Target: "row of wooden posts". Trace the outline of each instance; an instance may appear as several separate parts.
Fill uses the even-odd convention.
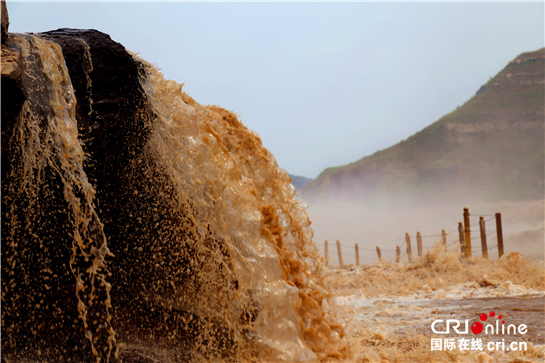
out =
[[[469,209],[464,207],[463,222],[459,222],[458,226],[460,249],[461,253],[467,258],[472,257],[470,219]],[[498,254],[500,258],[504,254],[502,225],[501,218],[501,213],[495,213]],[[479,220],[481,242],[482,254],[483,258],[488,259],[488,250],[484,217],[480,215]],[[405,236],[409,263],[412,259],[412,253],[410,236],[407,232]],[[423,253],[421,232],[417,232],[417,250],[419,258]],[[343,260],[340,241],[337,239],[337,249],[340,266],[343,266]],[[396,245],[396,263],[400,263],[401,252],[400,247]],[[441,235],[442,244],[446,247],[447,239],[445,230],[443,228]],[[358,244],[355,244],[355,249],[356,265],[359,265],[359,253]],[[325,246],[326,265],[328,262],[328,243],[326,239]],[[379,246],[376,246],[376,250],[379,260],[382,256]]]

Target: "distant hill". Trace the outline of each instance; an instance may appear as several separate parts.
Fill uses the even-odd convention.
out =
[[[289,176],[292,180],[292,185],[298,190],[303,190],[307,184],[313,180],[313,179],[308,178],[300,176],[294,175],[289,174]]]
[[[428,201],[469,197],[487,201],[540,199],[544,197],[544,185],[545,141],[544,124],[545,48],[536,51],[522,54],[508,64],[504,69],[479,89],[475,95],[463,105],[404,141],[347,165],[327,168],[314,180],[307,185],[302,194],[306,201],[326,200],[332,198],[375,200],[388,196],[403,199]]]

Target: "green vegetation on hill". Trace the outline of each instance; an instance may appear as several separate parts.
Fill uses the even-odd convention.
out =
[[[460,195],[470,195],[485,201],[540,199],[544,196],[545,135],[544,131],[545,87],[545,48],[536,51],[521,54],[478,90],[476,95],[460,107],[402,142],[352,163],[326,169],[303,190],[303,197],[309,201],[342,198],[369,200],[380,198],[385,195],[409,199],[432,200],[438,197],[455,199]]]

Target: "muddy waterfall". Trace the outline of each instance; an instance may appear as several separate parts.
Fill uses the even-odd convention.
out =
[[[182,90],[182,85],[165,79],[155,67],[128,51],[105,34],[94,30],[61,29],[39,34],[9,34],[2,47],[2,356],[31,361],[35,359],[62,362],[146,361],[144,355],[162,361],[309,361],[343,355],[342,328],[328,320],[321,303],[328,294],[324,281],[323,261],[318,255],[303,202],[296,197],[288,175],[262,145],[259,136],[246,128],[235,114],[217,106],[201,106]]]

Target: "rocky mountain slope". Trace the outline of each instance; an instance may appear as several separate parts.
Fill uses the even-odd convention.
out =
[[[462,106],[402,142],[352,163],[326,169],[304,189],[303,196],[308,201],[328,200],[332,198],[347,198],[366,201],[379,200],[388,197],[399,199],[428,201],[449,199],[454,201],[461,196],[487,201],[542,199],[544,195],[544,81],[545,48],[536,51],[521,54],[478,90],[474,96]]]
[[[298,190],[303,190],[308,183],[312,181],[312,179],[301,176],[288,174],[290,175],[289,176],[292,181],[292,185]]]

